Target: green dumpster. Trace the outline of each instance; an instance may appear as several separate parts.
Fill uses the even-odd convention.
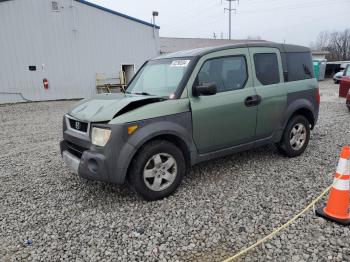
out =
[[[327,60],[325,59],[314,59],[313,62],[315,77],[318,81],[323,81],[325,78],[325,73],[327,62]]]
[[[314,60],[313,63],[314,69],[314,73],[316,80],[318,80],[319,74],[319,66],[320,64],[318,60]]]

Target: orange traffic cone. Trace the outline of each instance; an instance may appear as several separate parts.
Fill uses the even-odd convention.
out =
[[[332,187],[326,207],[316,210],[316,214],[328,220],[344,225],[350,225],[349,202],[349,196],[350,182],[349,184],[350,176],[350,146],[344,146],[341,153],[337,169]]]

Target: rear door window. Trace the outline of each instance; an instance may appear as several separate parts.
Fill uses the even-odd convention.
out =
[[[278,61],[276,53],[258,53],[254,54],[254,62],[257,80],[258,79],[262,85],[270,85],[280,83],[280,74],[278,65]]]

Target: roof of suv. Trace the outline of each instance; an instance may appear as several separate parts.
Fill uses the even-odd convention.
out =
[[[252,42],[243,42],[234,44],[219,46],[201,48],[188,50],[179,51],[177,52],[163,55],[154,59],[174,58],[185,57],[199,57],[213,52],[236,48],[253,47],[269,47],[276,48],[280,50],[280,52],[310,52],[310,49],[307,47],[295,45],[286,44],[282,44],[271,42],[262,41]]]

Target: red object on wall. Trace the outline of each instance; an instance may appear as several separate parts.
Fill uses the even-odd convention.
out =
[[[344,97],[344,98],[346,97],[348,92],[350,89],[350,77],[343,76],[341,79],[340,85],[339,88],[339,97]]]
[[[47,89],[49,88],[49,83],[47,79],[45,78],[44,77],[43,82],[44,88]]]

